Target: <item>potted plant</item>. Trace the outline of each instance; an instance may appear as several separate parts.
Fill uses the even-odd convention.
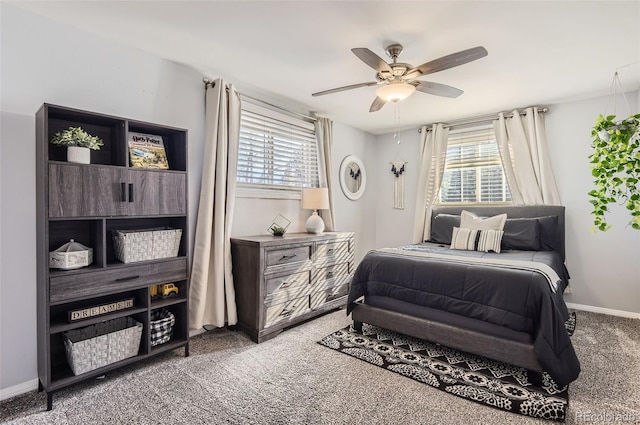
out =
[[[594,224],[596,230],[606,231],[612,226],[606,222],[605,215],[608,211],[608,205],[614,203],[624,205],[631,215],[629,223],[633,229],[640,230],[640,113],[620,121],[615,121],[615,115],[606,116],[600,115],[592,131],[593,140],[592,145],[594,152],[589,156],[592,164],[591,168],[596,188],[588,193],[591,198],[590,202],[593,206]]]
[[[269,229],[273,236],[282,236],[285,234],[286,230],[286,228],[279,226],[273,223]]]
[[[273,220],[271,224],[267,230],[274,236],[278,237],[282,237],[285,233],[291,222],[288,218],[285,217],[280,214],[278,214]]]
[[[99,150],[103,145],[103,141],[99,138],[95,136],[92,136],[79,127],[69,127],[68,129],[56,133],[52,138],[50,143],[62,146],[67,146],[67,161],[70,162],[90,164],[90,150]]]

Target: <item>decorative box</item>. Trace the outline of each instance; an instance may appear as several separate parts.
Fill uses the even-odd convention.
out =
[[[54,268],[66,270],[76,269],[90,265],[93,261],[93,249],[85,246],[71,239],[70,241],[54,251],[50,252],[49,259],[50,268]]]

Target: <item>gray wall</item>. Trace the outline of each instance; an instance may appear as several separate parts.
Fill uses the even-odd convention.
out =
[[[197,164],[202,147],[204,109],[202,75],[192,70],[137,50],[126,48],[38,17],[2,2],[1,29],[1,106],[0,183],[1,197],[0,216],[0,395],[4,398],[9,387],[32,389],[37,375],[36,353],[35,174],[35,112],[45,102],[159,123],[188,129],[190,138],[189,161],[196,172],[202,168]],[[190,176],[190,195],[193,200],[198,176]]]
[[[192,243],[202,166],[204,101],[200,72],[56,23],[1,2],[1,61],[0,224],[0,399],[36,387],[35,225],[35,111],[45,102],[186,128],[189,132],[189,193],[192,216],[190,239]],[[625,219],[620,210],[613,213],[614,229],[604,234],[589,233],[589,205],[585,196],[589,186],[587,148],[590,142],[589,129],[606,100],[602,98],[553,106],[546,122],[562,198],[567,206],[567,242],[569,266],[573,276],[574,293],[567,300],[581,304],[640,313],[640,295],[636,284],[640,281],[640,233],[624,229]],[[334,188],[338,229],[357,231],[357,259],[371,248],[403,244],[411,242],[418,162],[419,136],[415,128],[401,132],[401,145],[396,145],[391,135],[373,136],[339,123],[334,123],[333,172],[337,176],[340,162],[347,154],[356,154],[364,161],[368,176],[367,190],[359,201],[351,201],[342,195],[337,179]],[[275,214],[281,213],[294,220],[292,230],[303,230],[308,211],[300,211],[300,201],[241,198],[237,201],[233,234],[240,235],[263,233]],[[408,161],[406,179],[406,209],[392,210],[391,176],[388,162],[400,156]]]
[[[35,112],[45,102],[189,129],[189,174],[190,242],[192,247],[200,185],[204,130],[204,91],[200,72],[140,51],[65,26],[1,2],[1,63],[0,224],[0,400],[37,387],[36,345],[35,180]],[[299,200],[239,198],[236,205],[235,222],[232,230],[235,235],[263,233],[275,215],[280,213],[294,220],[292,230],[304,230],[304,223],[310,212],[301,210]],[[373,142],[372,135],[335,122],[333,161],[337,164],[346,153],[364,155],[365,145]],[[336,184],[334,191],[339,229],[355,231],[363,235],[373,235],[373,230],[364,230],[364,201],[348,202]],[[358,236],[358,259],[366,252],[365,240]],[[263,94],[245,90],[239,84],[239,89],[249,95],[265,98]]]
[[[640,309],[640,232],[625,226],[629,218],[623,206],[613,207],[608,219],[614,227],[606,232],[592,232],[591,207],[587,194],[592,188],[589,159],[591,139],[590,133],[596,118],[607,105],[607,96],[593,99],[550,105],[550,112],[545,115],[549,149],[562,202],[566,207],[566,223],[567,265],[572,276],[571,283],[574,293],[566,295],[567,302],[582,305],[596,311],[618,310],[618,313],[638,317]],[[400,133],[401,146],[395,145],[391,134],[376,137],[374,153],[368,163],[371,184],[375,185],[377,191],[375,237],[377,248],[411,243],[417,183],[420,136],[415,128]],[[392,186],[388,164],[398,155],[408,161],[406,176],[406,210],[395,210],[391,208]],[[626,94],[632,105],[638,104],[639,91]]]
[[[548,138],[561,199],[566,207],[567,266],[572,276],[573,293],[564,297],[568,302],[617,310],[640,313],[640,232],[626,226],[630,218],[623,206],[613,206],[606,219],[614,227],[605,232],[592,232],[591,206],[587,193],[593,188],[589,160],[592,128],[598,115],[602,113],[607,103],[607,97],[586,100],[550,106],[551,110],[546,118]],[[631,105],[635,104],[640,92],[627,93]],[[623,117],[628,113],[626,107],[617,109],[624,110]]]

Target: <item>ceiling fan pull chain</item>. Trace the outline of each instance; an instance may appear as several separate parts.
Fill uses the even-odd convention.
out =
[[[397,101],[396,103],[395,101],[394,106],[395,121],[394,136],[394,141],[395,139],[397,145],[400,145],[401,142],[398,136],[399,115],[398,107],[399,108]]]

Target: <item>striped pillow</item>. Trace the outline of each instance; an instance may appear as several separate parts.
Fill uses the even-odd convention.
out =
[[[466,250],[470,250],[488,252],[492,251],[500,254],[501,242],[504,232],[496,230],[479,230],[456,227],[454,227],[450,249]]]

